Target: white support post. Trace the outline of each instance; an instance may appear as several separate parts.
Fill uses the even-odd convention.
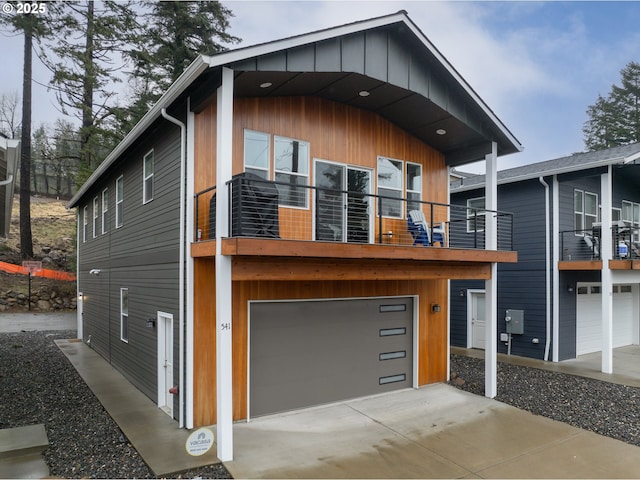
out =
[[[186,315],[185,355],[186,369],[185,379],[186,389],[185,401],[186,405],[185,420],[186,429],[192,429],[194,425],[194,310],[194,258],[190,255],[186,255],[185,287]],[[194,217],[194,194],[195,162],[194,150],[195,140],[195,116],[190,107],[190,99],[188,99],[187,110],[187,125],[186,192],[186,235],[187,241],[185,247],[195,241],[194,232],[196,219]]]
[[[232,276],[231,258],[222,254],[222,238],[229,236],[229,183],[232,177],[233,76],[233,71],[227,68],[222,68],[222,82],[217,92],[217,136],[216,167],[216,252],[215,263],[216,285],[216,365],[217,393],[217,456],[222,462],[233,460],[232,360]]]
[[[485,318],[486,322],[485,339],[485,397],[494,398],[497,394],[497,263],[491,263],[491,278],[485,281]],[[485,209],[489,211],[485,216],[485,249],[490,250],[497,250],[497,217],[493,211],[497,211],[497,144],[493,141],[491,153],[485,156],[486,171],[485,198]]]
[[[602,360],[601,371],[604,373],[613,373],[613,302],[612,273],[609,267],[609,261],[612,257],[613,242],[612,241],[612,230],[611,211],[612,205],[611,166],[609,165],[607,173],[601,174],[601,224],[600,247],[600,255],[602,263],[601,278],[601,306],[602,328]]]

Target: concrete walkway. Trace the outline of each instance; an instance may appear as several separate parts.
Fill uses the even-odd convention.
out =
[[[77,330],[77,315],[74,310],[73,312],[21,313],[9,313],[3,312],[0,316],[0,333],[12,333],[24,331],[65,330]]]

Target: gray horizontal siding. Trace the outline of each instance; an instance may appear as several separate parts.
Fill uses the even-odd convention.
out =
[[[91,221],[86,243],[79,244],[79,289],[85,295],[84,310],[84,340],[91,334],[91,346],[104,357],[137,387],[153,400],[157,400],[157,328],[146,328],[146,319],[155,318],[159,310],[174,315],[174,358],[178,359],[179,323],[179,238],[180,130],[171,123],[160,121],[145,141],[128,151],[123,157],[80,203],[80,212],[86,203],[91,219],[94,196],[100,196],[104,188],[109,188],[109,227],[107,233],[93,238]],[[152,201],[143,205],[143,156],[152,149],[154,153],[154,193]],[[120,338],[120,288],[129,288],[129,340],[126,344]],[[121,174],[124,179],[123,227],[115,228],[115,181]],[[88,275],[88,271],[94,268],[102,269],[100,276]],[[178,378],[179,364],[174,361],[174,378]]]

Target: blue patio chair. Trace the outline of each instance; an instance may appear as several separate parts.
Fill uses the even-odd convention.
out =
[[[410,211],[407,219],[408,225],[408,229],[414,240],[413,246],[420,244],[424,246],[430,246],[431,244],[429,233],[423,213],[417,210]]]

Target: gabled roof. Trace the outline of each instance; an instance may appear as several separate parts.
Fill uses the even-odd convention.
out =
[[[208,56],[199,55],[193,62],[105,160],[71,200],[69,207],[74,207],[91,186],[126,149],[130,147],[161,114],[163,108],[168,108],[178,99],[187,95],[192,97],[191,108],[196,111],[210,101],[220,81],[222,67],[234,70],[234,97],[257,97],[304,95],[321,97],[375,112],[444,153],[447,163],[452,166],[465,164],[480,160],[491,151],[491,142],[497,142],[499,156],[522,151],[521,144],[404,12],[393,14]]]
[[[582,171],[608,165],[627,165],[640,160],[640,143],[636,143],[603,150],[583,153],[576,153],[572,155],[498,171],[497,176],[497,184],[506,184],[547,176]],[[456,181],[451,187],[451,193],[471,190],[484,187],[485,181],[485,175],[476,175],[472,177],[465,178],[460,182]]]

